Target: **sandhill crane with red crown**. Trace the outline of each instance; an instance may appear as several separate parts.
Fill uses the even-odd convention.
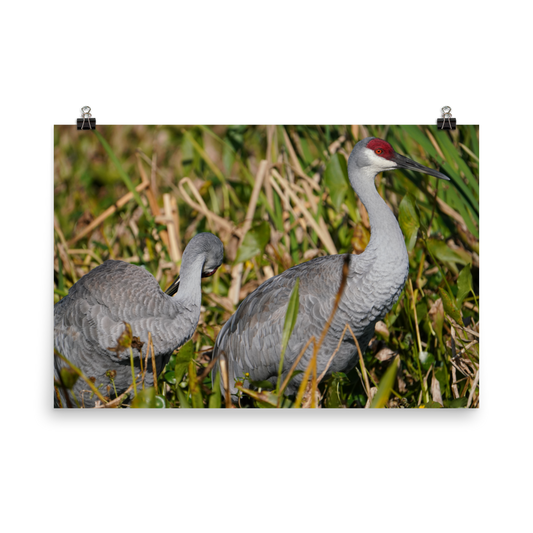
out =
[[[274,385],[278,377],[283,327],[290,296],[297,279],[299,278],[299,310],[296,323],[285,353],[282,377],[284,381],[292,365],[311,337],[319,338],[333,309],[335,299],[340,287],[344,262],[348,265],[346,285],[330,327],[317,355],[317,375],[323,372],[342,338],[339,348],[325,374],[352,369],[358,360],[358,352],[352,334],[345,330],[346,323],[350,326],[363,353],[374,333],[375,325],[390,310],[402,291],[408,275],[408,256],[403,235],[395,216],[376,190],[375,178],[380,172],[398,169],[409,169],[449,181],[444,174],[421,165],[395,152],[388,142],[371,136],[358,142],[351,153],[348,162],[348,174],[351,185],[367,210],[371,227],[371,238],[364,252],[359,255],[346,254],[321,257],[296,266],[266,281],[243,301],[216,338],[214,357],[223,357],[227,364],[230,394],[236,395],[235,380],[244,378],[245,388],[252,381],[269,381]],[[305,352],[295,369],[304,370],[308,365],[314,349],[311,345]],[[301,373],[289,382],[286,391],[289,395],[296,392],[302,379]]]

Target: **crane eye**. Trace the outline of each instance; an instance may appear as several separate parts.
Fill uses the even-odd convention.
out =
[[[376,149],[375,152],[376,154],[380,155],[382,152],[382,150],[380,149]]]

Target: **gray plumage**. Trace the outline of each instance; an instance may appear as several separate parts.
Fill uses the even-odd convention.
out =
[[[183,255],[180,276],[167,291],[172,294],[178,291],[177,296],[172,297],[162,291],[154,277],[143,268],[121,261],[108,260],[84,276],[70,288],[68,295],[54,306],[54,332],[55,348],[90,378],[95,378],[95,384],[105,396],[114,396],[114,390],[109,378],[105,375],[108,370],[116,370],[115,385],[119,395],[132,384],[129,348],[120,353],[109,349],[117,346],[117,341],[125,328],[124,321],[131,325],[133,336],[139,339],[144,360],[148,344],[148,331],[152,334],[157,372],[161,372],[173,352],[193,335],[199,321],[201,302],[201,277],[211,276],[223,261],[223,246],[220,240],[210,233],[202,233],[195,236],[188,244]],[[94,407],[95,399],[88,386],[84,380],[79,379],[73,389],[79,402],[87,407]],[[133,350],[135,373],[140,373],[140,351],[138,345]],[[146,386],[153,385],[152,365],[149,361],[145,381]],[[66,364],[55,356],[55,378],[59,380],[58,371]],[[62,402],[66,407],[66,401],[61,390]],[[54,394],[54,404],[58,403]]]
[[[349,255],[349,270],[346,287],[327,335],[318,354],[317,371],[320,375],[337,346],[345,326],[349,323],[363,353],[373,335],[376,322],[384,317],[399,297],[408,275],[408,257],[403,235],[394,215],[376,190],[374,181],[377,174],[385,170],[405,168],[426,173],[447,180],[446,176],[395,153],[389,143],[370,137],[358,142],[349,157],[348,168],[350,183],[368,211],[371,227],[371,240],[361,255]],[[244,380],[245,387],[252,381],[266,380],[276,383],[280,358],[282,333],[289,298],[297,278],[300,278],[299,293],[299,311],[296,323],[285,354],[283,379],[308,340],[313,336],[318,340],[333,308],[335,297],[340,286],[345,254],[318,258],[296,266],[268,280],[246,298],[222,329],[215,343],[214,356],[227,358],[231,395],[236,394],[235,380],[249,374],[249,378]],[[356,363],[359,356],[351,333],[347,331],[327,373],[350,370]],[[313,353],[310,346],[296,368],[302,371],[306,368]],[[300,373],[290,383],[286,390],[288,394],[295,393],[303,377]],[[218,362],[214,372],[219,370]]]

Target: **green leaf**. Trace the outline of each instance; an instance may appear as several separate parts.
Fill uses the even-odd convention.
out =
[[[460,308],[463,301],[473,288],[471,271],[469,263],[462,270],[458,278],[457,285],[458,289],[457,294],[457,304]]]
[[[203,399],[200,385],[198,382],[195,363],[191,360],[188,367],[189,383],[189,389],[192,401],[192,408],[204,408]]]
[[[350,382],[346,375],[341,372],[332,373],[332,376],[328,382],[328,386],[324,398],[324,407],[329,408],[339,408],[346,407],[346,393],[343,386],[349,386]]]
[[[336,210],[340,210],[342,204],[350,187],[349,179],[348,178],[347,165],[345,157],[338,153],[335,153],[331,158],[326,167],[324,175],[325,184],[327,186],[332,203]]]
[[[176,357],[176,362],[174,372],[175,383],[179,384],[188,368],[189,362],[193,359],[194,353],[192,340],[190,340],[181,347]]]
[[[421,302],[417,304],[416,308],[417,314],[417,318],[419,324],[426,316],[428,312],[427,305],[426,303],[423,299]]]
[[[238,250],[235,263],[243,262],[250,259],[260,253],[262,253],[266,245],[270,239],[270,225],[267,221],[263,221],[247,232],[241,245]]]
[[[184,391],[179,387],[176,387],[176,393],[180,404],[180,408],[191,408],[188,398]]]
[[[457,193],[455,189],[450,187],[446,192],[446,202],[452,207],[458,210],[463,218],[467,227],[472,234],[477,238],[479,237],[479,233],[471,217],[469,216],[467,208],[467,201],[461,196]]]
[[[427,371],[434,362],[435,364],[435,359],[433,355],[426,351],[423,351],[419,352],[419,359],[424,371]]]
[[[371,404],[371,408],[383,408],[387,403],[393,387],[396,376],[397,369],[399,358],[399,356],[396,356],[383,376],[379,383],[378,390],[373,399]]]
[[[441,367],[435,370],[435,376],[439,382],[440,388],[443,391],[448,389],[448,378],[445,367]]]
[[[430,401],[428,402],[421,407],[428,408],[440,408],[444,407],[439,403],[434,401]]]
[[[447,162],[443,164],[444,173],[448,175],[461,194],[469,203],[477,214],[479,211],[479,203],[475,196],[475,192],[468,187],[460,176],[459,171],[451,162],[456,162],[460,170],[463,170],[470,182],[474,181],[472,174],[460,156],[448,135],[439,135],[434,135],[440,147]],[[428,126],[436,134],[436,126]]]
[[[467,397],[462,397],[452,400],[446,400],[444,401],[445,407],[450,408],[462,408],[466,407],[468,401]]]
[[[324,178],[326,186],[328,189],[331,201],[336,210],[340,211],[343,202],[345,202],[353,219],[356,220],[355,216],[357,203],[354,194],[353,189],[349,181],[347,169],[347,165],[345,157],[339,153],[335,153],[331,158],[326,167]]]
[[[472,262],[472,255],[466,251],[461,249],[453,250],[444,242],[436,239],[427,239],[427,249],[434,259],[443,263],[455,274],[459,273],[456,264],[465,265]]]
[[[167,406],[166,400],[164,396],[160,395],[156,395],[155,400],[156,400],[156,404],[155,407],[158,408],[166,408]]]
[[[454,302],[447,292],[441,286],[438,289],[442,300],[445,312],[452,318],[460,325],[463,325],[461,314],[459,310],[456,306]]]
[[[282,336],[282,342],[277,384],[276,390],[279,391],[281,383],[281,376],[283,372],[283,366],[286,349],[291,335],[297,320],[299,308],[299,285],[300,279],[297,278],[291,293],[285,317]]]
[[[65,367],[60,370],[60,374],[62,382],[66,389],[72,389],[79,378],[79,374],[69,367]]]
[[[156,396],[154,387],[151,387],[144,390],[142,390],[136,395],[131,404],[131,408],[157,408],[157,403]]]
[[[252,386],[257,389],[268,390],[272,390],[274,389],[274,385],[269,381],[265,380],[260,380],[262,381],[252,381],[250,382],[250,386]]]
[[[429,248],[432,254],[438,259],[443,262],[450,263],[456,263],[464,265],[471,262],[471,255],[464,251],[452,250],[445,242],[435,239],[428,239],[427,242]]]
[[[407,194],[402,200],[399,206],[399,223],[405,237],[407,250],[411,251],[414,247],[416,243],[418,230],[420,227],[420,219],[419,217],[415,199],[411,194]]]
[[[164,380],[168,383],[172,385],[175,385],[176,383],[175,371],[169,371],[171,372],[166,372],[164,375]]]

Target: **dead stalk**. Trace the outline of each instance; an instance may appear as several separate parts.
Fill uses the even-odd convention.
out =
[[[242,227],[240,230],[239,246],[241,245],[252,224],[253,219],[257,205],[258,198],[261,190],[268,166],[268,162],[266,160],[262,160],[259,166],[247,211]],[[243,263],[239,263],[233,266],[231,274],[232,278],[231,285],[228,294],[228,296],[234,305],[238,304],[242,279]]]
[[[277,170],[273,168],[271,171],[272,175],[276,178],[294,203],[299,209],[309,225],[312,227],[319,237],[326,248],[329,254],[334,255],[338,253],[329,232],[323,230],[297,195],[295,194],[287,180],[282,177]]]
[[[333,308],[323,330],[318,342],[314,344],[313,356],[311,360],[314,364],[316,374],[316,367],[317,355],[328,332],[339,305],[340,301],[345,289],[349,271],[350,255],[346,254],[344,258],[341,281],[339,288],[335,297]],[[300,402],[306,387],[305,374],[303,381],[302,379],[294,407],[299,408],[299,398]],[[317,383],[315,378],[312,382],[310,393],[313,399],[316,392]],[[308,369],[306,369],[306,373],[310,372],[308,364]]]
[[[220,360],[220,369],[223,382],[225,393],[224,398],[225,396],[225,408],[231,408],[232,406],[229,383],[229,371],[227,363],[227,357],[224,351],[222,350]]]
[[[141,157],[139,151],[136,154],[139,173],[141,177],[141,182],[147,184],[147,188],[146,195],[153,215],[157,217],[160,213],[159,207],[156,200],[156,197],[152,189],[151,184],[145,172],[144,168],[142,164]]]
[[[155,387],[156,394],[158,394],[157,370],[157,368],[155,358],[155,353],[152,338],[151,332],[148,332],[148,341],[151,351],[151,356],[153,375],[154,389]]]
[[[172,215],[171,199],[170,194],[166,193],[163,196],[165,216],[169,240],[170,255],[173,262],[176,263],[181,259],[177,243],[177,234],[180,229],[175,227],[174,222]]]
[[[476,389],[479,379],[479,370],[478,370],[471,386],[471,388],[466,408],[470,408]]]
[[[324,369],[320,375],[317,380],[317,384],[319,384],[322,380],[330,366],[333,360],[333,359],[338,352],[346,331],[349,326],[350,325],[346,324],[340,337],[336,348],[330,357]]]
[[[206,217],[212,231],[215,231],[215,225],[229,233],[233,233],[235,228],[232,223],[210,211],[207,207],[202,197],[192,182],[189,177],[184,177],[179,181],[178,185],[181,196],[186,203],[194,209]],[[184,185],[186,184],[189,186],[198,203],[194,202],[185,190]]]
[[[361,351],[359,343],[357,339],[350,326],[348,326],[352,335],[358,351],[359,359],[367,394],[367,397],[370,397],[370,392],[371,388],[369,384],[367,371],[362,352]]]
[[[180,235],[179,212],[179,208],[175,196],[171,196],[171,209],[172,213],[171,214],[176,232],[176,241],[177,251],[179,259],[181,259],[183,246],[182,245]]]
[[[298,356],[293,363],[287,375],[280,388],[279,394],[280,398],[289,382],[293,373],[304,354],[307,349],[311,343],[311,342],[315,343],[317,341],[313,335],[307,342],[303,348]]]

